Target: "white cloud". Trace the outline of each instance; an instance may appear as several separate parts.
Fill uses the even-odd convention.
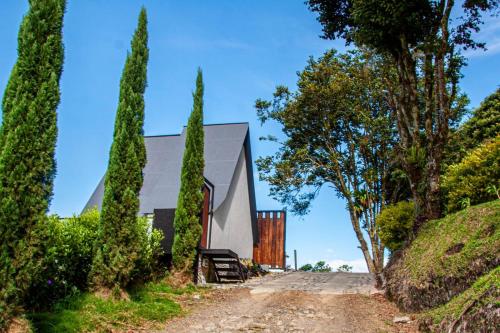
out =
[[[497,39],[488,40],[486,46],[486,50],[482,49],[477,49],[473,50],[471,49],[464,52],[465,56],[470,58],[475,57],[487,56],[496,54],[500,52],[500,38],[495,38]]]
[[[464,52],[465,56],[470,58],[475,57],[479,57],[488,56],[500,53],[500,38],[498,37],[500,33],[500,20],[497,20],[497,18],[485,17],[484,24],[480,27],[481,29],[479,33],[474,33],[472,38],[476,41],[481,42],[486,42],[486,51],[482,49],[478,49],[474,50],[470,49]]]
[[[336,259],[328,261],[328,265],[332,268],[332,271],[336,271],[339,266],[346,264],[353,267],[353,272],[364,272],[362,273],[368,272],[368,271],[365,260],[361,258],[359,259],[350,260]]]

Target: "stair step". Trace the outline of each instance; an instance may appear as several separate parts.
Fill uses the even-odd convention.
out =
[[[224,274],[219,274],[220,276],[225,275],[236,275],[240,276],[240,272],[239,271],[231,270],[217,270],[217,273],[222,273]]]
[[[213,262],[220,263],[236,263],[239,261],[235,259],[212,259]]]
[[[216,267],[215,269],[219,272],[239,272],[239,271],[238,267]]]
[[[219,276],[220,279],[223,280],[221,279],[232,280],[242,280],[240,276],[238,275],[233,275],[225,276],[227,275],[223,275]]]

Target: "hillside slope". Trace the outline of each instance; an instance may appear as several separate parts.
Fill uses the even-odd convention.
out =
[[[419,315],[420,329],[424,332],[493,332],[500,327],[500,267],[498,267],[481,277],[469,288],[461,294],[455,297],[448,303]]]
[[[393,255],[385,271],[386,283],[386,295],[402,309],[406,311],[421,311],[436,307],[444,304],[473,285],[477,279],[499,265],[500,261],[500,199],[475,206],[447,216],[441,219],[430,221],[422,228],[417,237],[407,248]]]

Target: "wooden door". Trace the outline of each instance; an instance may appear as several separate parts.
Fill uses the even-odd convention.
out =
[[[286,216],[284,211],[259,211],[257,218],[259,237],[259,244],[254,245],[253,258],[256,263],[268,265],[274,268],[280,268],[284,269],[286,264],[285,251]]]
[[[209,226],[210,204],[210,189],[206,186],[204,186],[203,190],[204,198],[202,212],[201,216],[202,230],[202,235],[200,243],[200,246],[205,249],[208,248],[208,232]]]

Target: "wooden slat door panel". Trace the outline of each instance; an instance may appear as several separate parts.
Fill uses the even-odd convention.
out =
[[[281,268],[285,268],[285,248],[286,216],[284,211],[260,211],[257,215],[257,220],[259,235],[259,244],[254,246],[254,260],[256,263],[269,265],[272,267]]]
[[[206,249],[208,245],[208,229],[209,221],[210,199],[210,189],[206,186],[204,186],[203,191],[204,196],[203,207],[201,216],[202,228],[202,235],[201,239],[200,244],[201,247]]]

